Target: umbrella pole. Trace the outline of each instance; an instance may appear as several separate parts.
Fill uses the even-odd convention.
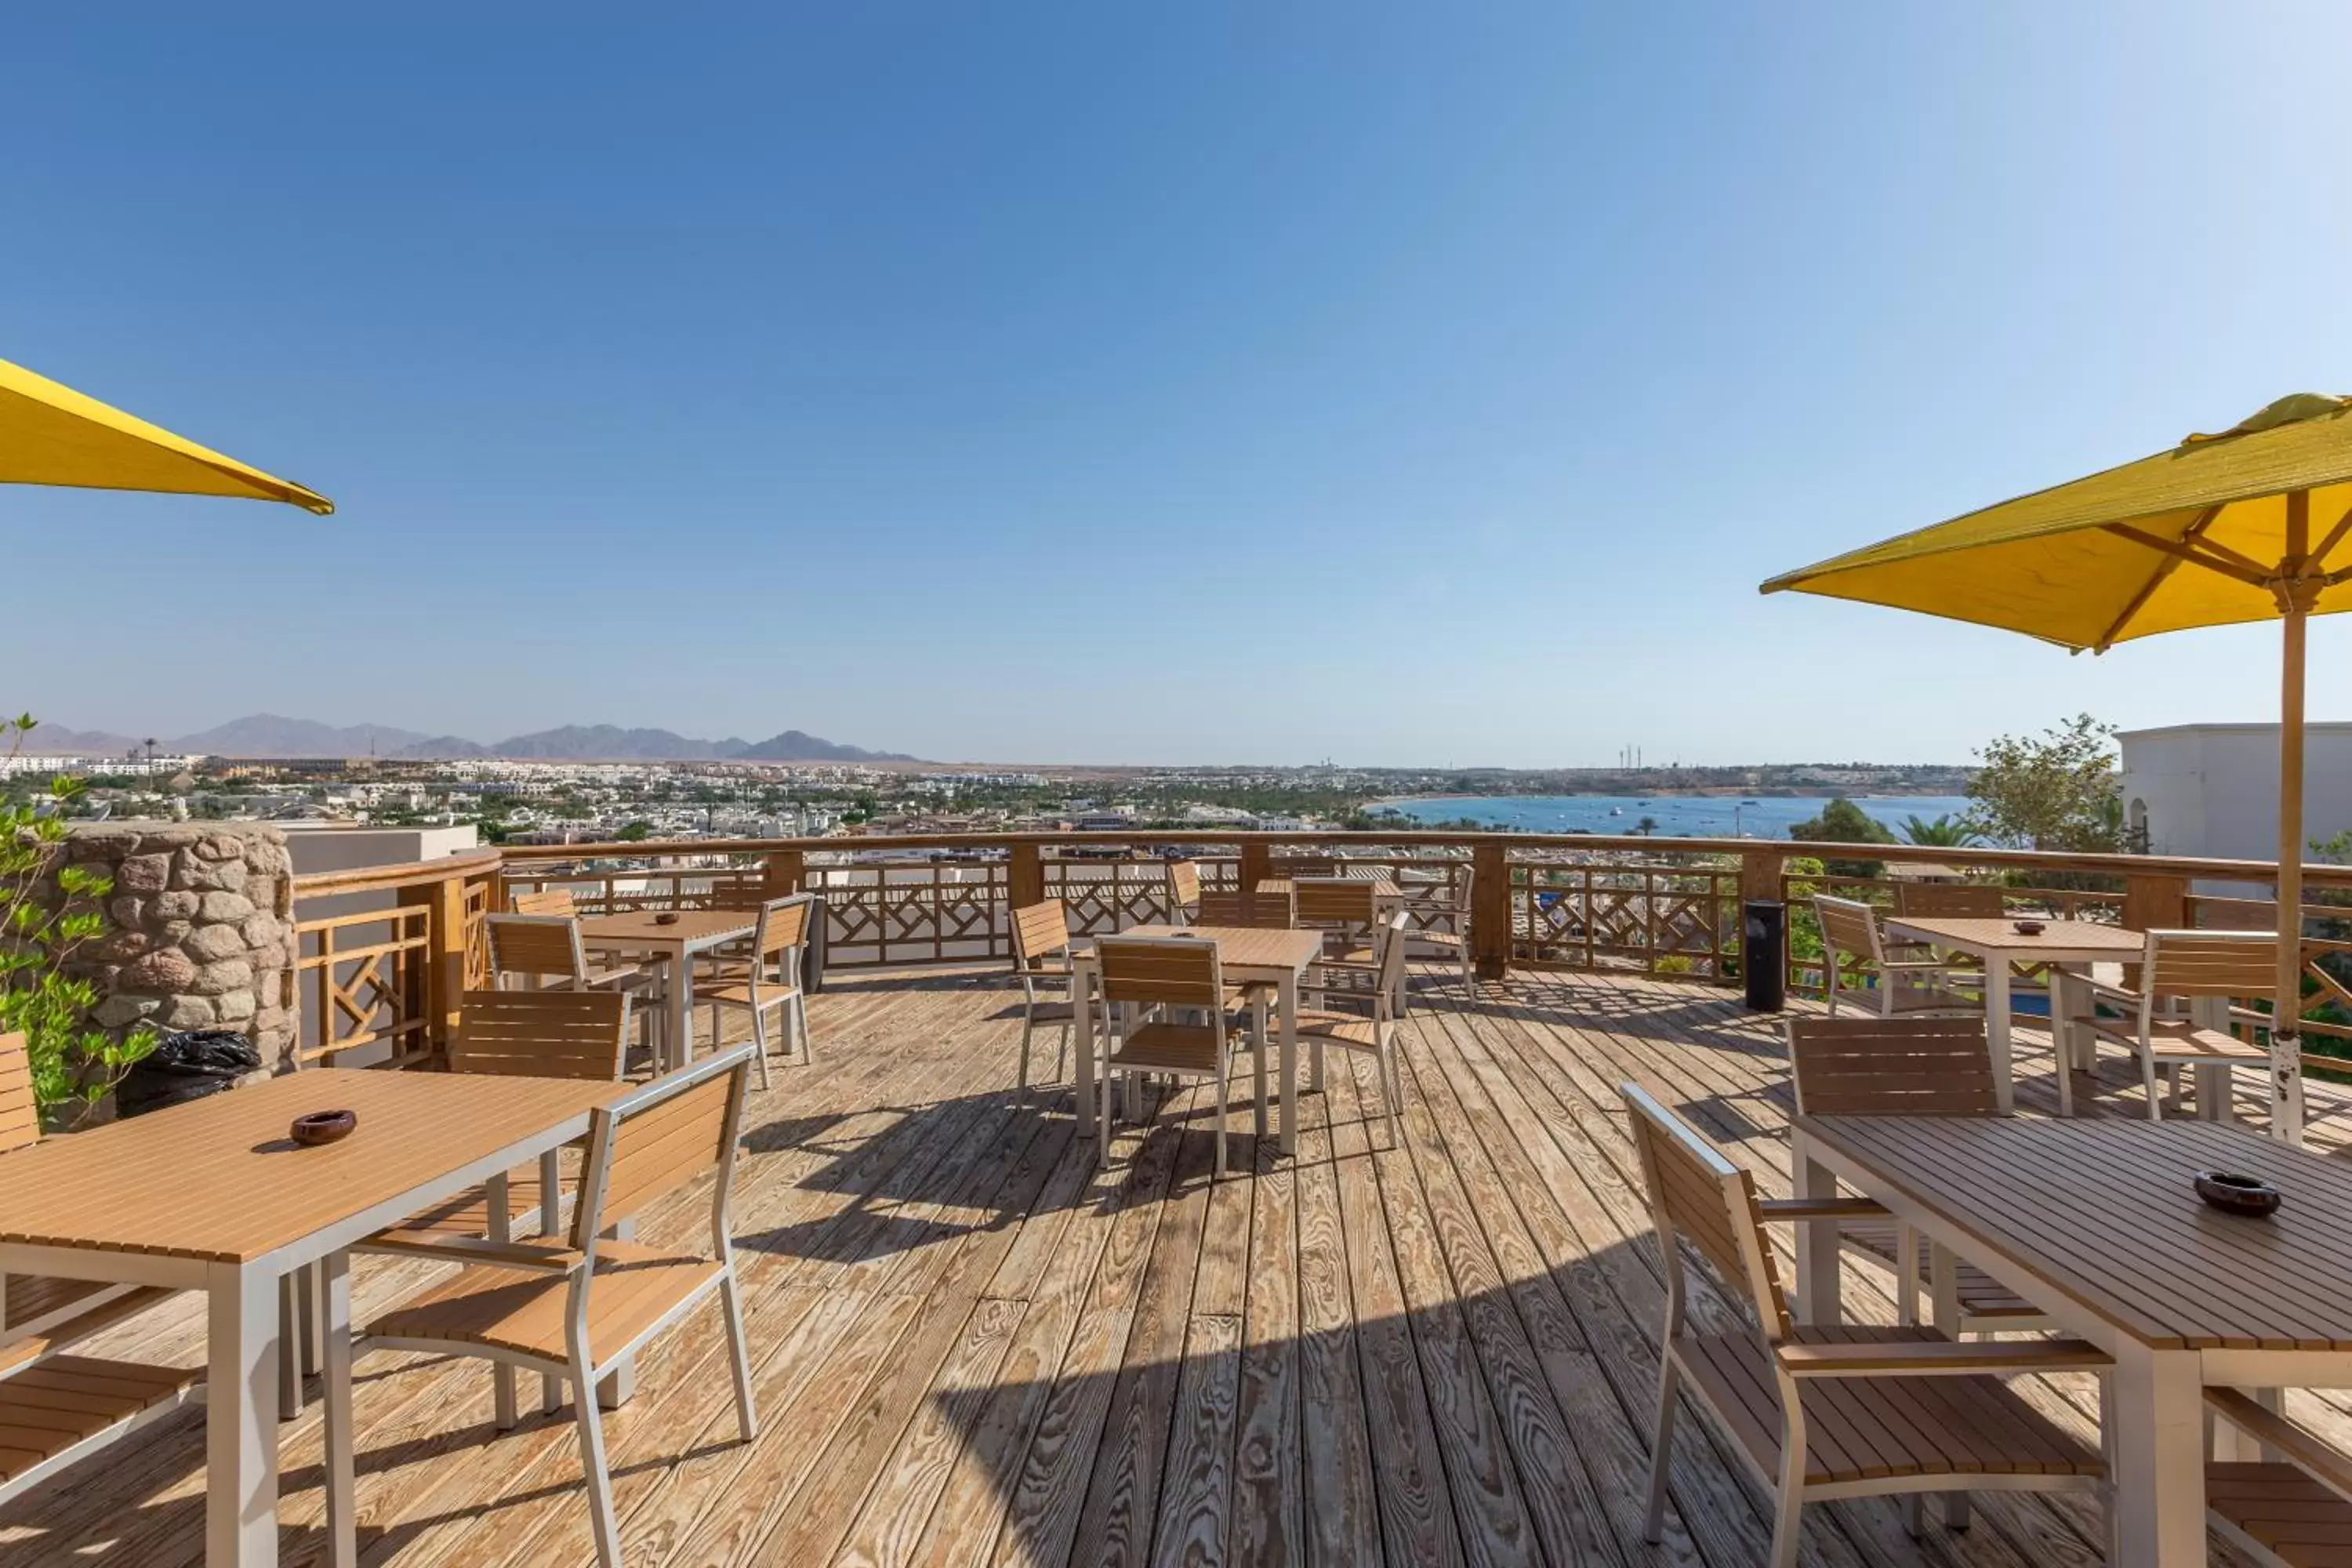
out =
[[[2302,961],[2302,889],[2306,617],[2320,584],[2307,574],[2309,492],[2300,490],[2287,493],[2286,559],[2274,589],[2283,616],[2277,909],[2278,952],[2272,1031],[2272,1130],[2274,1137],[2299,1145],[2302,1140],[2303,1103],[2300,1045]]]

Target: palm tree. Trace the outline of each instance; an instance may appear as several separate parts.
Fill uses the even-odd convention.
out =
[[[1958,848],[1982,844],[1982,837],[1961,818],[1946,814],[1928,822],[1914,815],[1904,823],[1903,837],[1906,842],[1915,846]]]
[[[1652,836],[1661,825],[1657,819],[1649,816],[1643,816],[1635,825],[1635,832],[1643,836]]]

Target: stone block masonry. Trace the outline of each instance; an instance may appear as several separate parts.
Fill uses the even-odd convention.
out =
[[[292,920],[292,873],[283,834],[274,826],[256,823],[106,822],[75,826],[58,863],[112,879],[106,934],[78,950],[68,968],[95,981],[100,996],[94,1024],[119,1037],[142,1025],[160,1031],[220,1026],[247,1035],[272,1071],[289,1067],[299,1028],[294,985],[296,946]]]

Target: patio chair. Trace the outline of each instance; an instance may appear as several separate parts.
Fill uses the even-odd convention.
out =
[[[2094,1346],[2077,1340],[1957,1342],[1919,1326],[1799,1325],[1792,1321],[1763,1228],[1753,1177],[1637,1084],[1622,1086],[1666,1274],[1667,1301],[1644,1537],[1661,1540],[1676,1397],[1685,1386],[1776,1500],[1770,1568],[1792,1568],[1798,1561],[1801,1510],[1809,1500],[1905,1494],[1905,1525],[1920,1532],[1919,1494],[1990,1490],[2105,1492],[2107,1463],[2004,1384],[2001,1377],[2063,1371],[2108,1371],[2112,1362]],[[1711,1268],[1727,1300],[1748,1302],[1756,1321],[1719,1334],[1696,1331],[1688,1321],[1685,1250],[1683,1241]]]
[[[203,1375],[200,1368],[178,1369],[67,1354],[72,1345],[170,1299],[172,1289],[17,1274],[0,1275],[0,1504],[184,1405]],[[25,1035],[0,1035],[0,1152],[28,1147],[42,1140]]]
[[[1231,1067],[1237,1042],[1249,1039],[1249,1030],[1236,1027],[1225,1013],[1229,998],[1215,943],[1190,937],[1105,937],[1096,943],[1096,984],[1104,1016],[1106,1038],[1098,1121],[1100,1163],[1108,1168],[1111,1127],[1109,1098],[1115,1078],[1126,1080],[1125,1103],[1134,1103],[1134,1079],[1151,1074],[1214,1083],[1216,1128],[1215,1176],[1226,1173]],[[1265,1052],[1255,1049],[1257,1131],[1265,1131]],[[1179,1015],[1198,1017],[1200,1022],[1177,1022]],[[1092,1041],[1081,1040],[1080,1049],[1093,1049]]]
[[[578,1199],[568,1235],[498,1244],[456,1237],[393,1241],[382,1248],[463,1266],[454,1275],[373,1320],[364,1331],[371,1347],[474,1357],[563,1380],[574,1410],[598,1561],[603,1568],[619,1568],[623,1558],[595,1387],[613,1369],[713,1297],[724,1310],[740,1439],[752,1442],[758,1427],[729,1228],[731,1180],[753,1047],[745,1044],[643,1086],[593,1116]],[[606,1233],[674,1191],[714,1173],[708,1251],[671,1250],[612,1238]],[[352,1453],[349,1432],[340,1434],[340,1453]]]
[[[1817,894],[1813,901],[1825,951],[1822,963],[1828,1013],[1834,1017],[1844,992],[1845,960],[1858,958],[1876,972],[1880,984],[1863,995],[1881,1016],[1913,1015],[1982,1016],[1982,1000],[1969,998],[1944,984],[1956,973],[1951,966],[1937,959],[1904,959],[1890,955],[1884,942],[1877,910],[1864,902]]]
[[[1320,1008],[1302,1009],[1297,1022],[1297,1041],[1320,1052],[1327,1047],[1368,1053],[1373,1058],[1381,1087],[1391,1148],[1401,1147],[1401,1081],[1395,1037],[1399,1021],[1410,917],[1398,910],[1384,918],[1375,929],[1375,944],[1381,955],[1374,983],[1368,994],[1370,1008],[1369,1016]]]
[[[571,917],[579,913],[573,890],[566,886],[531,889],[518,889],[509,896],[510,913]]]
[[[1202,891],[1202,883],[1198,866],[1188,860],[1172,860],[1166,863],[1166,890],[1169,910],[1169,923],[1181,927],[1196,923],[1196,913]]]
[[[2171,930],[2147,931],[2136,990],[2093,981],[2088,985],[2095,1005],[2091,1016],[2069,1021],[2074,1041],[2109,1044],[2132,1051],[2140,1067],[2149,1121],[2162,1120],[2157,1084],[2159,1069],[2168,1075],[2177,1109],[2182,1070],[2190,1067],[2216,1069],[2211,1100],[2200,1082],[2200,1113],[2225,1118],[2231,1100],[2233,1069],[2241,1066],[2268,1068],[2273,1134],[2284,1137],[2304,1121],[2299,1062],[2246,1037],[2270,1026],[2270,1015],[2231,1004],[2271,998],[2276,987],[2277,936],[2274,932]],[[2095,1009],[2101,1000],[2125,1008],[2124,1017],[2105,1016]],[[2190,1005],[2200,1000],[2214,1005],[2202,1019]],[[2231,1026],[2247,1031],[2245,1036],[2230,1033]]]
[[[1987,1026],[1983,1018],[1790,1016],[1784,1023],[1796,1106],[1801,1114],[1992,1117],[2000,1113]],[[1899,1322],[1915,1323],[1921,1286],[1934,1287],[1921,1237],[1879,1212],[1842,1226],[1842,1241],[1895,1270]],[[2052,1326],[2047,1314],[1970,1263],[1955,1259],[1950,1284],[1961,1333],[2036,1330]],[[1793,1217],[1768,1200],[1763,1206],[1768,1218]]]
[[[2263,1568],[2332,1568],[2352,1555],[2352,1459],[2327,1441],[2232,1388],[2211,1387],[2203,1394],[2209,1412],[2256,1440],[2273,1458],[2258,1461],[2216,1460],[2207,1464],[2205,1486],[2209,1522],[2222,1537]]]
[[[814,1060],[803,982],[803,965],[814,901],[812,894],[797,893],[762,901],[752,936],[747,944],[718,952],[707,976],[698,975],[693,999],[711,1006],[711,1040],[722,1041],[721,1016],[726,1009],[740,1010],[750,1016],[762,1089],[770,1087],[766,1016],[772,1011],[782,1014],[783,1055],[789,1059],[796,1053],[803,1066]]]
[[[1039,1025],[1057,1026],[1055,1081],[1066,1071],[1066,1055],[1076,1011],[1070,994],[1072,940],[1065,904],[1060,900],[1051,900],[1013,910],[1011,927],[1014,973],[1023,991],[1024,1024],[1018,1070],[1018,1099],[1025,1104],[1029,1084],[1032,1041]]]

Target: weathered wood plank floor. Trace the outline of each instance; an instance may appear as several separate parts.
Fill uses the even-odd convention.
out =
[[[1404,1138],[1391,1142],[1369,1067],[1334,1057],[1326,1092],[1307,1097],[1299,1160],[1255,1149],[1237,1111],[1239,1176],[1213,1185],[1205,1120],[1189,1095],[1123,1136],[1112,1171],[1097,1173],[1075,1137],[1067,1089],[1015,1103],[1016,995],[995,975],[934,972],[842,977],[812,1007],[820,1056],[755,1099],[736,1205],[762,1429],[753,1445],[735,1441],[722,1341],[708,1313],[647,1354],[636,1400],[607,1426],[630,1564],[1382,1564],[1754,1563],[1765,1549],[1760,1502],[1698,1420],[1682,1424],[1665,1542],[1642,1543],[1639,1513],[1663,1289],[1614,1089],[1628,1076],[1649,1082],[1786,1193],[1786,1096],[1775,1037],[1719,990],[1593,974],[1518,975],[1470,1005],[1439,974],[1423,975],[1405,1054]],[[593,1561],[572,1428],[560,1415],[495,1434],[485,1365],[372,1352],[362,1357],[358,1394],[362,1558],[404,1568],[519,1568]],[[11,1564],[201,1563],[202,1416],[191,1410],[61,1484],[0,1512],[0,1559]],[[2096,1517],[2083,1503],[1983,1497],[1973,1530],[1911,1542],[1884,1500],[1810,1510],[1807,1563],[2010,1567],[2098,1562]],[[285,1559],[309,1561],[321,1546],[317,1405],[283,1430]],[[110,1349],[191,1363],[202,1359],[200,1316],[173,1309],[123,1331]],[[362,1264],[356,1291],[361,1320],[428,1277],[415,1267]],[[2056,1417],[2088,1431],[2091,1389],[2063,1379],[2033,1390]],[[2046,1044],[2027,1035],[2025,1108],[2054,1109]],[[1849,1310],[1891,1317],[1885,1277],[1849,1264]],[[2102,1112],[2133,1114],[2137,1092],[2114,1057],[2097,1090]],[[2342,1408],[2298,1394],[2296,1415],[2352,1439]],[[682,1201],[646,1228],[689,1234],[695,1204]],[[2315,1085],[2315,1110],[2347,1110],[2345,1091]]]

